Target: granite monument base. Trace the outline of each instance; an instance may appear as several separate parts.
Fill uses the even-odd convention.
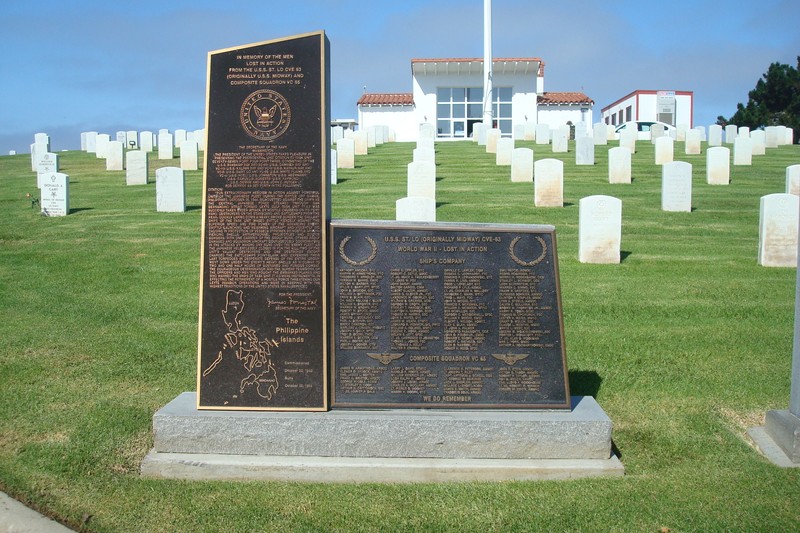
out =
[[[800,467],[800,419],[788,410],[772,410],[767,412],[764,426],[749,429],[748,433],[762,453],[775,464],[782,467]]]
[[[427,482],[550,479],[624,475],[624,467],[612,451],[610,419],[592,397],[572,397],[572,409],[568,411],[510,410],[335,410],[327,412],[274,412],[197,410],[195,392],[185,392],[158,411],[153,418],[154,446],[141,465],[142,475],[149,477],[192,479],[249,479],[322,482]]]

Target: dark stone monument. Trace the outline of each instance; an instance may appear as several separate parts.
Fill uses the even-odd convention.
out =
[[[204,176],[198,376],[198,409],[327,410],[327,341],[326,224],[329,219],[328,170],[328,98],[329,76],[328,41],[323,31],[211,52],[208,59],[207,146]]]
[[[497,408],[570,408],[554,227],[483,224],[436,224],[358,221],[333,221],[331,225],[332,274],[334,333],[332,356],[332,407]]]

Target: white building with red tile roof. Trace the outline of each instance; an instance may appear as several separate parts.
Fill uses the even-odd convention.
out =
[[[364,93],[358,102],[358,127],[388,126],[394,130],[396,141],[413,141],[417,139],[420,124],[427,123],[434,125],[439,140],[462,140],[471,137],[474,124],[482,122],[484,106],[491,106],[494,126],[499,128],[504,136],[511,136],[515,126],[527,123],[548,123],[552,128],[569,123],[573,124],[584,123],[587,131],[591,130],[593,101],[581,92],[544,92],[544,62],[539,58],[493,58],[492,95],[483,94],[483,58],[437,58],[433,59],[411,59],[412,93]]]

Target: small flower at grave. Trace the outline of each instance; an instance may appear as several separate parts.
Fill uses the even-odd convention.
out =
[[[30,200],[31,206],[32,209],[35,205],[39,204],[39,199],[35,197],[29,193],[26,193],[26,199]]]

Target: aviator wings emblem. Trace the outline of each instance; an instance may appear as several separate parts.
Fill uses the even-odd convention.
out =
[[[517,362],[527,358],[530,354],[491,354],[494,358],[504,362],[509,365],[513,365]]]
[[[402,358],[404,354],[402,353],[367,353],[366,355],[371,358],[385,365],[389,364],[393,361]]]

